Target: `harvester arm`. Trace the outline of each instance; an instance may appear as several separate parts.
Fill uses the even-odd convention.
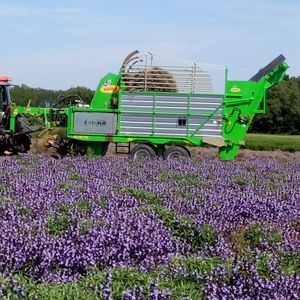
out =
[[[249,81],[227,81],[226,86],[226,91],[224,103],[224,112],[223,117],[224,121],[223,126],[223,135],[225,139],[225,146],[219,149],[219,154],[221,159],[228,160],[233,159],[236,155],[241,145],[243,145],[245,135],[255,115],[259,113],[265,113],[267,108],[266,101],[266,96],[268,89],[280,82],[283,79],[288,66],[283,55],[280,55],[263,68],[258,71]]]

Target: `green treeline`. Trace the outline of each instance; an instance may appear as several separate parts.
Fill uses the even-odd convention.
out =
[[[300,134],[300,77],[293,77],[289,78],[287,77],[277,85],[270,89],[267,97],[268,101],[268,113],[261,115],[257,115],[251,125],[250,132],[257,133],[269,133],[276,134],[274,133],[296,134]]]
[[[257,133],[266,133],[279,134],[283,133],[288,134],[300,134],[300,77],[286,77],[284,80],[270,90],[268,94],[268,112],[263,115],[257,115],[251,125],[250,132]],[[12,88],[12,94],[13,102],[19,105],[26,106],[30,99],[30,106],[43,106],[48,105],[52,106],[60,95],[79,95],[85,102],[90,103],[93,97],[94,91],[84,87],[74,87],[65,91],[59,90],[49,90],[38,88],[31,88],[25,85],[20,85],[22,86]]]
[[[53,106],[57,100],[59,96],[76,95],[80,96],[83,101],[87,103],[90,103],[95,92],[85,87],[73,87],[65,91],[61,90],[50,90],[39,88],[32,88],[27,86],[23,84],[24,85],[13,87],[11,91],[12,100],[16,105],[27,106],[30,101],[30,106]]]

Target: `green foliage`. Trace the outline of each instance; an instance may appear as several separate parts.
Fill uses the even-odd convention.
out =
[[[165,208],[161,207],[156,209],[156,214],[160,220],[162,220],[165,226],[171,229],[172,235],[176,237],[177,237],[190,241],[193,239],[195,230],[195,224],[193,219],[187,216],[183,216],[178,213],[174,211],[171,211]]]
[[[70,181],[71,180],[77,181],[81,179],[81,177],[80,173],[75,173],[69,176]]]
[[[47,284],[38,284],[21,274],[16,274],[11,278],[0,275],[0,282],[3,294],[3,299],[8,299],[13,300],[24,299],[29,300],[33,299],[54,300],[71,300],[75,299],[80,300],[92,300],[103,299],[101,291],[101,287],[105,282],[105,271],[94,270],[75,282],[69,282],[57,285]],[[150,284],[155,281],[160,281],[158,288],[160,290],[173,289],[172,299],[177,300],[181,300],[183,295],[188,295],[194,300],[201,299],[201,291],[202,285],[192,276],[184,277],[176,274],[175,278],[171,278],[173,263],[169,266],[163,267],[162,272],[171,275],[166,278],[161,278],[157,272],[141,272],[134,269],[115,269],[111,272],[112,276],[112,299],[117,300],[123,299],[123,292],[136,287],[142,287],[145,299],[150,299]],[[219,265],[218,261],[202,259],[196,259],[189,261],[179,259],[176,263],[183,266],[186,264],[190,265],[191,273],[193,266],[199,263],[195,271],[199,270],[199,274],[206,274],[215,265]]]
[[[252,225],[254,226],[249,226],[244,232],[244,238],[248,243],[251,247],[258,247],[260,244],[262,240],[263,236],[263,228],[259,225]]]
[[[186,175],[178,173],[170,173],[166,171],[162,171],[159,175],[159,181],[164,182],[168,180],[172,180],[178,183],[185,185],[198,185],[199,183],[199,176],[196,174],[186,174]]]
[[[106,273],[111,271],[112,279],[111,291],[113,300],[122,300],[124,291],[139,287],[143,287],[143,296],[149,300],[150,286],[152,282],[159,282],[158,289],[163,290],[172,289],[172,299],[179,300],[185,295],[194,300],[203,299],[202,288],[212,270],[218,266],[222,265],[229,271],[232,267],[232,260],[224,261],[224,259],[217,257],[175,257],[169,264],[159,267],[156,271],[150,272],[142,272],[135,269],[118,268],[111,270],[103,270],[93,269],[86,275],[74,282],[69,282],[61,284],[43,284],[37,283],[22,274],[16,274],[10,278],[0,274],[0,282],[3,299],[11,299],[15,300],[22,299],[37,299],[54,300],[67,299],[90,300],[103,299],[101,289],[106,280]],[[298,253],[282,253],[281,266],[287,274],[293,274],[300,271],[300,258]],[[270,258],[267,253],[262,253],[256,262],[256,268],[259,274],[263,278],[267,278],[271,275],[268,265]]]
[[[57,186],[57,188],[63,190],[68,191],[72,189],[72,185],[71,184],[66,182],[61,182],[63,183],[58,183]]]
[[[188,295],[193,299],[197,299],[197,300],[202,298],[202,288],[209,273],[216,267],[227,262],[224,262],[221,258],[215,257],[177,257],[172,259],[171,263],[161,271],[165,276],[165,281],[160,284],[161,287],[166,288],[171,288],[173,291],[173,299],[182,299],[182,295]],[[182,270],[182,272],[174,272],[174,269],[178,269],[178,268]]]
[[[245,147],[248,149],[254,150],[267,151],[279,150],[292,152],[299,151],[300,151],[300,136],[298,135],[286,135],[254,134],[247,134],[246,137],[246,143]]]
[[[89,219],[84,219],[79,221],[79,226],[80,232],[81,234],[85,234],[89,232],[88,231],[94,227],[95,225],[93,221]]]
[[[197,228],[195,221],[191,218],[187,216],[179,214],[178,212],[169,210],[163,207],[157,206],[142,206],[139,210],[144,213],[155,213],[158,218],[162,221],[164,225],[170,229],[173,236],[184,240],[188,242],[194,251],[200,250],[207,246],[214,245],[217,241],[218,236],[216,231],[212,226],[205,224],[201,225],[201,227]]]
[[[185,190],[177,190],[173,192],[173,194],[175,197],[179,197],[182,198],[186,200],[192,200],[194,196],[194,194]]]
[[[64,215],[68,215],[69,214],[72,207],[71,204],[67,203],[63,203],[59,205],[58,208],[60,213]]]
[[[27,168],[24,168],[20,169],[19,173],[24,174],[30,174],[34,172],[33,169]]]
[[[1,183],[0,186],[0,192],[9,191],[10,189],[9,185],[5,184],[6,183]]]
[[[122,292],[126,290],[131,289],[138,286],[142,286],[146,288],[144,292],[149,293],[149,286],[151,282],[151,281],[155,279],[157,275],[154,273],[149,272],[145,273],[132,269],[117,269],[113,271],[112,276],[112,289],[113,299],[120,300],[122,299]]]
[[[300,77],[295,77],[289,78],[287,77],[283,80],[277,85],[270,89],[268,96],[268,110],[267,114],[261,115],[257,115],[251,125],[250,131],[258,133],[277,133],[300,134]]]
[[[300,274],[300,253],[298,252],[285,252],[281,254],[280,265],[280,266],[285,274],[290,275],[296,273]]]
[[[30,102],[30,106],[43,106],[48,105],[52,106],[57,100],[60,95],[65,95],[63,96],[72,95],[77,95],[81,97],[84,102],[90,103],[94,95],[94,91],[89,89],[85,87],[74,87],[69,89],[65,91],[59,90],[50,90],[39,88],[32,88],[22,84],[21,86],[17,86],[12,88],[11,93],[13,101],[16,105],[20,105],[25,106]]]
[[[90,200],[80,200],[76,203],[76,207],[82,212],[90,214],[89,213],[91,212],[92,204]]]
[[[171,173],[165,170],[162,170],[158,176],[158,180],[161,182],[165,182],[169,180],[174,181],[182,186],[188,187],[191,186],[195,186],[199,187],[208,188],[210,187],[209,184],[201,182],[201,177],[197,174],[185,174],[175,173]]]
[[[8,197],[3,197],[1,198],[0,199],[0,204],[10,203],[14,200]]]
[[[25,217],[30,215],[32,211],[32,208],[23,206],[22,205],[18,205],[20,206],[16,206],[18,207],[16,208],[18,213],[23,216],[25,216]]]
[[[38,284],[24,276],[16,273],[13,278],[4,277],[2,274],[0,280],[3,295],[1,299],[10,300],[16,300],[23,299],[30,300],[34,299],[38,300],[42,299],[45,300],[71,300],[75,299],[82,300],[90,300],[103,299],[102,297],[96,288],[100,286],[104,281],[104,273],[97,271],[85,276],[76,282],[70,282],[58,285],[44,284]]]
[[[218,237],[218,235],[216,231],[212,226],[207,224],[203,224],[200,228],[200,229],[195,232],[195,236],[192,242],[192,245],[194,249],[202,249],[207,246],[211,246],[216,244]]]
[[[283,238],[281,234],[277,229],[273,228],[269,229],[265,235],[267,240],[269,244],[273,245],[279,243],[283,241]]]
[[[256,266],[257,271],[259,275],[263,278],[269,278],[270,274],[270,270],[268,265],[270,258],[266,253],[262,253],[264,254],[261,254],[257,261]]]
[[[239,175],[237,176],[236,176],[234,181],[237,185],[242,186],[246,186],[249,182],[247,181],[247,177],[246,179],[243,175]]]
[[[282,241],[282,237],[280,233],[274,228],[269,229],[264,226],[260,224],[255,224],[245,229],[244,234],[244,238],[247,242],[250,247],[259,247],[262,241],[265,241],[272,245],[278,243]]]
[[[106,198],[104,197],[100,197],[97,201],[96,199],[96,204],[98,204],[101,208],[105,208],[107,205]]]
[[[63,232],[68,229],[69,225],[69,223],[68,216],[64,215],[59,215],[55,217],[49,217],[47,220],[47,225],[48,233],[53,236],[58,236]]]
[[[274,246],[279,243],[283,241],[282,234],[275,228],[266,224],[252,224],[247,226],[243,226],[236,231],[237,232],[232,232],[228,235],[229,239],[232,244],[234,249],[237,254],[246,257],[250,255],[252,249],[256,248],[260,248],[263,242]]]
[[[177,257],[172,259],[172,263],[176,265],[183,266],[189,274],[195,272],[199,275],[203,276],[208,274],[216,267],[223,264],[224,262],[225,261],[221,258],[217,257]]]
[[[57,237],[58,236],[63,232],[68,229],[69,225],[69,216],[71,208],[71,204],[67,203],[64,203],[58,207],[58,213],[57,215],[48,217],[47,221],[47,225],[48,233],[53,236]]]
[[[162,203],[161,199],[155,194],[151,192],[146,191],[142,189],[132,188],[125,188],[124,191],[125,192],[130,195],[140,200],[145,201],[150,205],[161,205]]]

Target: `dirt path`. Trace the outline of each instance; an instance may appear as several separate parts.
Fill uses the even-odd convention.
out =
[[[300,151],[292,153],[293,152],[285,152],[280,150],[270,151],[258,151],[245,149],[241,149],[238,154],[235,160],[246,160],[258,158],[267,158],[279,160],[300,160]],[[217,148],[211,147],[213,148],[199,147],[192,147],[189,148],[192,157],[197,158],[207,158],[211,159],[218,158],[218,152]],[[34,140],[31,148],[30,153],[35,154],[42,153],[51,155],[56,151],[52,148],[45,148],[38,140]],[[115,143],[110,143],[106,156],[109,157],[116,157],[114,156],[125,157],[129,155],[125,154],[115,154]]]
[[[300,152],[285,152],[280,150],[270,151],[258,151],[245,149],[241,149],[238,154],[235,160],[245,160],[259,158],[269,158],[279,160],[300,160]],[[218,152],[217,148],[191,147],[193,148],[189,148],[192,157],[208,158],[212,159],[214,158],[218,158]],[[106,156],[110,157],[118,155],[123,156],[128,156],[125,154],[115,154],[115,144],[111,143],[109,146]]]

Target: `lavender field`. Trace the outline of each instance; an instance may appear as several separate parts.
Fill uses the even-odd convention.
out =
[[[0,189],[0,298],[7,299],[208,299],[300,299],[300,160],[278,161],[266,158],[227,162],[211,159],[199,159],[179,161],[163,161],[139,162],[111,157],[99,159],[69,158],[58,160],[49,157],[20,155],[21,156],[1,158]]]

